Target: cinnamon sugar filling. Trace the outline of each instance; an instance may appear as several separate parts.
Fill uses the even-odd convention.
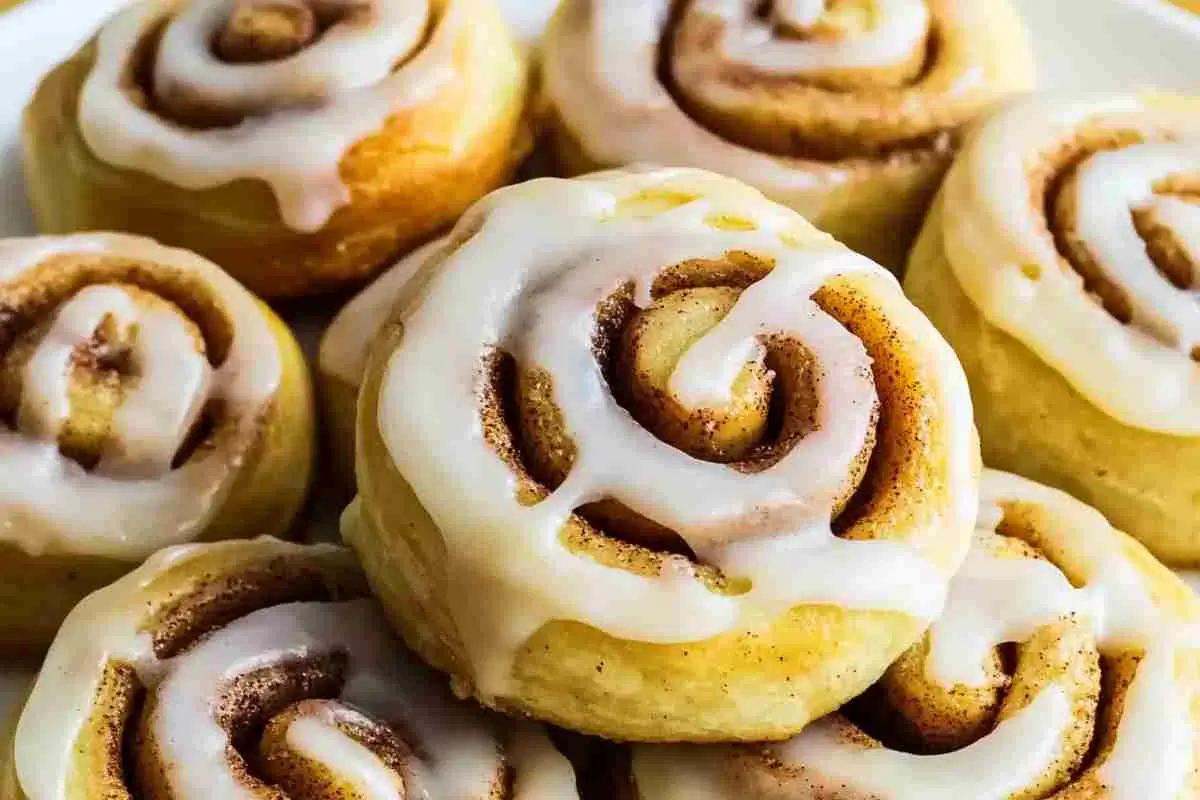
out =
[[[155,656],[164,661],[184,654],[226,624],[262,608],[302,601],[337,601],[367,596],[361,579],[325,569],[304,559],[277,557],[229,574],[215,573],[152,612],[143,627],[152,636]],[[236,774],[249,787],[267,790],[279,775],[263,765],[279,750],[268,748],[265,754],[259,744],[273,724],[283,724],[306,712],[305,701],[338,697],[344,682],[346,656],[336,650],[287,660],[237,675],[220,688],[213,714],[232,742],[226,755]],[[141,683],[132,667],[112,662],[105,667],[88,726],[102,734],[86,754],[107,793],[102,796],[135,800],[174,797],[167,775],[171,765],[163,760],[152,727],[157,703],[154,693]],[[353,733],[390,765],[408,756],[397,738],[372,730]],[[293,780],[302,779],[303,771],[288,771]]]
[[[762,364],[750,364],[734,389],[737,432],[753,431],[734,456],[713,437],[730,423],[725,408],[683,410],[664,387],[661,375],[649,375],[634,366],[640,355],[663,348],[672,331],[689,326],[687,302],[695,292],[726,291],[732,300],[771,271],[771,265],[742,252],[731,252],[722,260],[695,260],[665,267],[652,282],[650,308],[636,308],[631,286],[621,286],[596,305],[592,352],[614,398],[642,426],[662,441],[698,460],[724,464],[731,470],[751,474],[771,468],[816,428],[816,388],[823,371],[803,342],[785,336],[765,334]],[[831,284],[815,292],[815,302],[862,340],[872,360],[872,378],[879,398],[870,432],[847,476],[834,508],[833,530],[848,538],[870,538],[870,526],[903,506],[931,433],[923,407],[927,388],[895,348],[903,347],[903,337],[891,327],[872,302],[848,287]],[[564,482],[574,463],[575,447],[554,400],[554,378],[536,365],[520,364],[509,352],[493,351],[480,364],[479,401],[485,439],[516,476],[520,501],[527,506],[541,502]],[[685,555],[700,568],[699,576],[714,589],[737,594],[742,588],[696,557],[681,535],[611,499],[601,498],[581,506],[565,535],[568,546],[602,563],[646,575],[657,575],[667,554]],[[646,317],[662,304],[683,303],[663,329],[645,330]],[[757,397],[749,405],[737,406],[738,394]],[[749,529],[730,531],[730,539],[751,535]],[[723,313],[703,321],[714,325]],[[691,331],[698,338],[706,328]]]
[[[898,63],[865,70],[815,70],[810,73],[787,74],[711,58],[712,63],[686,78],[678,72],[681,54],[721,53],[721,41],[731,23],[694,10],[695,0],[676,1],[659,43],[658,78],[681,109],[715,135],[731,143],[789,159],[846,164],[908,163],[935,153],[949,153],[957,146],[957,128],[972,115],[967,111],[934,120],[907,119],[913,108],[902,98],[921,89],[942,56],[940,41],[945,34],[934,14],[923,42]],[[828,126],[815,121],[808,127],[778,122],[778,130],[768,134],[758,131],[759,125],[742,124],[735,113],[711,107],[696,94],[703,83],[727,87],[730,93],[756,92],[776,103],[792,97],[792,103],[817,105],[840,102],[842,96],[859,95],[874,99],[850,111],[830,105],[830,114],[851,113],[853,117]],[[854,22],[846,24],[835,8],[827,8],[826,14],[810,29],[797,29],[774,15],[774,2],[763,0],[753,11],[759,22],[770,23],[770,37],[775,40],[837,42],[851,39],[862,32]],[[880,125],[897,131],[884,139],[840,134],[838,126],[863,128]]]
[[[1080,126],[1072,137],[1041,157],[1029,180],[1032,207],[1038,212],[1045,231],[1054,239],[1062,267],[1079,275],[1086,290],[1122,325],[1134,325],[1134,308],[1126,289],[1106,274],[1093,247],[1078,231],[1080,192],[1078,185],[1080,171],[1096,153],[1115,152],[1128,147],[1160,141],[1172,141],[1169,137],[1151,139],[1141,131],[1115,129],[1098,124]],[[1172,227],[1161,220],[1153,206],[1131,209],[1133,226],[1145,244],[1146,252],[1159,274],[1175,288],[1182,291],[1195,289],[1197,284],[1199,254],[1191,252]],[[1156,197],[1175,197],[1185,202],[1200,205],[1200,175],[1179,174],[1156,182],[1153,188]],[[1200,348],[1192,348],[1191,358],[1200,362]]]
[[[54,323],[65,308],[96,286],[127,296],[134,309],[171,317],[191,341],[191,351],[215,371],[225,363],[234,337],[234,324],[218,297],[201,277],[167,267],[110,256],[75,254],[52,257],[10,282],[0,285],[0,423],[14,431],[22,429],[19,418],[30,363],[48,337],[55,336]],[[88,470],[96,468],[106,449],[123,446],[113,428],[115,415],[133,392],[157,376],[144,374],[144,364],[137,356],[138,337],[157,335],[106,313],[91,333],[74,345],[63,368],[70,374],[65,389],[72,412],[56,434],[61,454]],[[212,447],[234,436],[235,423],[225,402],[215,398],[206,400],[169,461],[171,470],[183,466],[199,449]]]

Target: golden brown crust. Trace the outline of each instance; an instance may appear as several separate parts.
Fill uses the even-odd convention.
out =
[[[217,262],[261,296],[285,297],[318,293],[361,281],[439,231],[483,194],[506,180],[530,148],[525,69],[494,8],[486,7],[473,17],[452,54],[458,77],[427,101],[393,114],[381,130],[355,144],[341,159],[338,172],[350,198],[316,233],[295,231],[282,222],[277,201],[265,183],[243,179],[214,189],[192,190],[103,162],[85,143],[79,131],[79,95],[96,59],[93,42],[44,78],[26,112],[23,135],[27,184],[39,227],[49,233],[94,229],[130,231],[192,250]]]

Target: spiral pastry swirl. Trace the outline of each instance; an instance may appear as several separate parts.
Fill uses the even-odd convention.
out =
[[[537,726],[510,726],[453,699],[441,678],[414,663],[391,633],[347,551],[331,546],[298,546],[264,538],[252,541],[175,547],[161,552],[132,574],[87,598],[69,617],[54,644],[17,726],[9,769],[0,781],[3,800],[133,798],[319,800],[391,800],[423,797],[470,800],[577,799],[574,771]]]
[[[959,128],[1005,94],[1030,88],[1033,64],[1019,19],[1004,0],[779,0],[762,4],[748,0],[659,0],[633,4],[619,0],[568,0],[548,33],[543,79],[553,112],[555,140],[563,168],[576,171],[633,163],[681,164],[706,168],[743,180],[798,211],[845,243],[895,269],[901,267],[928,203],[952,155]]]
[[[976,451],[965,384],[950,351],[903,297],[892,276],[741,183],[697,170],[662,170],[532,182],[493,194],[465,217],[438,256],[425,288],[402,301],[372,349],[360,398],[358,472],[361,501],[348,513],[343,530],[366,564],[370,579],[418,652],[488,704],[611,737],[658,740],[787,735],[867,686],[940,610],[947,579],[963,555],[974,509]]]
[[[33,203],[41,226],[52,231],[86,228],[129,230],[192,249],[216,260],[259,293],[274,296],[309,293],[364,276],[453,221],[475,199],[503,181],[527,148],[524,118],[525,66],[497,8],[484,0],[138,0],[108,22],[91,45],[45,80],[26,115],[27,167]],[[64,164],[61,149],[64,140],[76,157]]]
[[[84,234],[0,241],[0,554],[0,650],[44,647],[67,612],[83,595],[130,569],[162,545],[287,531],[304,498],[312,468],[313,416],[311,389],[302,354],[287,328],[218,267],[194,255],[124,235]]]
[[[640,747],[633,752],[631,776],[638,800],[758,800],[792,798],[975,798],[982,800],[1097,797],[1181,800],[1200,792],[1200,626],[1200,604],[1193,593],[1134,541],[1110,527],[1097,512],[1060,492],[1006,473],[984,472],[980,525],[963,569],[953,580],[946,611],[920,643],[904,654],[873,689],[842,713],[814,724],[788,742],[762,747]],[[888,732],[889,744],[882,743],[857,725]]]
[[[1200,566],[1200,529],[1196,522],[1197,501],[1186,475],[1200,459],[1200,312],[1196,305],[1197,268],[1200,264],[1200,144],[1200,103],[1192,98],[1148,95],[1049,97],[1016,102],[979,129],[948,176],[942,194],[913,255],[905,288],[957,349],[972,383],[986,461],[1067,490],[1094,506],[1170,564]]]

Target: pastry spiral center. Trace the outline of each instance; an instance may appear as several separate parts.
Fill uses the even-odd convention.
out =
[[[1200,258],[1200,147],[1188,142],[1140,142],[1118,149],[1102,150],[1086,156],[1065,178],[1054,202],[1054,220],[1065,255],[1120,321],[1131,324],[1184,354],[1200,353],[1200,283],[1197,273]]]
[[[245,118],[290,109],[321,106],[340,93],[376,84],[384,79],[420,45],[431,15],[428,0],[382,3],[359,0],[195,0],[165,25],[153,62],[153,94],[157,105],[177,120],[198,127],[233,124]]]
[[[152,478],[166,473],[201,416],[208,400],[213,375],[198,328],[175,306],[131,287],[96,285],[85,288],[64,304],[36,343],[19,343],[14,355],[24,358],[16,420],[18,429],[29,436],[61,444],[64,450],[103,474],[131,478]]]
[[[771,16],[765,21],[760,16],[761,5],[737,0],[695,0],[692,13],[712,16],[726,24],[718,44],[729,63],[781,75],[831,78],[827,73],[845,70],[867,72],[859,78],[894,85],[910,80],[925,60],[926,39],[932,22],[926,0],[778,0],[771,5]]]

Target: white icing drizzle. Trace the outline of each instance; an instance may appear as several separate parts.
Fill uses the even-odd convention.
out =
[[[513,774],[513,800],[573,800],[579,796],[574,769],[568,760],[554,746],[543,727],[534,723],[516,722],[509,736],[506,755]]]
[[[462,3],[451,1],[422,47],[418,48],[431,17],[428,0],[373,2],[368,23],[354,17],[327,30],[313,45],[286,59],[258,64],[225,64],[211,55],[211,44],[235,0],[191,0],[181,14],[177,0],[143,0],[118,13],[99,33],[95,66],[84,85],[79,104],[79,126],[86,143],[100,158],[116,166],[139,170],[186,189],[210,189],[240,179],[261,179],[273,189],[285,224],[298,231],[318,231],[350,197],[338,171],[343,156],[356,143],[379,131],[393,114],[425,102],[456,77],[452,52],[466,17]],[[186,90],[214,100],[219,107],[246,112],[246,120],[232,128],[186,129],[135,103],[124,85],[138,44],[165,22],[162,48],[154,67],[155,91]],[[325,9],[353,7],[351,0],[321,0]]]
[[[694,7],[696,13],[711,15],[723,21],[724,28],[720,46],[723,57],[730,62],[777,74],[802,75],[809,72],[839,69],[858,69],[889,66],[904,62],[916,51],[924,51],[931,17],[926,0],[873,0],[870,11],[871,27],[836,39],[789,39],[776,36],[772,24],[757,18],[754,4],[738,0],[697,0]],[[824,3],[813,0],[793,0],[773,6],[775,14],[780,21],[802,30],[810,28],[818,22],[825,11]]]
[[[165,670],[166,676],[155,689],[157,700],[152,726],[169,781],[180,798],[249,799],[255,795],[235,774],[228,760],[228,735],[212,715],[221,687],[236,675],[325,653],[343,652],[349,660],[341,699],[386,722],[399,724],[417,738],[419,750],[433,754],[417,768],[419,782],[431,797],[488,798],[500,763],[498,744],[481,717],[475,725],[468,708],[454,704],[436,678],[407,660],[375,604],[367,599],[337,603],[294,603],[266,608],[228,624],[191,650],[165,664],[149,664],[138,670],[143,682],[154,686],[154,675]],[[356,756],[349,767],[362,766]]]
[[[130,663],[158,701],[151,724],[171,784],[181,799],[252,797],[231,773],[227,758],[228,737],[214,718],[214,701],[229,679],[267,667],[338,651],[348,657],[347,679],[340,699],[362,709],[374,719],[397,725],[414,737],[413,798],[487,799],[503,762],[493,726],[479,709],[453,700],[442,678],[412,660],[394,637],[376,605],[366,600],[324,603],[293,603],[265,608],[231,622],[179,656],[162,662],[154,656],[149,633],[142,629],[149,590],[168,571],[217,548],[245,548],[246,542],[212,545],[188,545],[162,550],[129,576],[85,599],[66,621],[52,648],[18,724],[14,759],[22,791],[32,800],[63,800],[76,741],[91,710],[105,664]],[[361,753],[348,753],[349,763],[342,763],[336,750],[322,749],[318,757],[341,774],[362,766]],[[285,555],[306,552],[304,547],[262,538],[253,544]],[[312,731],[301,727],[300,746],[313,745]],[[307,550],[336,552],[338,548],[317,545]]]
[[[835,725],[826,718],[779,747],[777,753],[785,764],[804,764],[811,770],[813,779],[825,781],[830,785],[852,784],[872,796],[891,800],[1006,800],[1035,781],[1055,755],[1063,733],[1073,721],[1067,694],[1054,684],[1038,693],[1027,707],[1000,723],[988,735],[959,750],[935,756],[922,756],[881,748],[865,748],[851,744],[839,737]]]
[[[1097,512],[1056,491],[1005,473],[986,471],[980,499],[987,507],[1007,502],[1038,503],[1061,511],[1056,524],[1069,525],[1070,549],[1088,578],[1083,588],[1075,589],[1059,569],[1040,559],[995,557],[979,546],[972,549],[962,571],[953,579],[945,615],[932,625],[927,673],[948,688],[983,684],[983,659],[997,644],[1025,640],[1038,628],[1070,615],[1090,621],[1102,654],[1131,649],[1145,653],[1127,695],[1113,750],[1097,772],[1113,800],[1172,800],[1179,797],[1193,765],[1194,739],[1189,709],[1175,683],[1174,663],[1180,648],[1200,645],[1195,628],[1189,632],[1157,607],[1144,576],[1124,554],[1109,525]],[[883,797],[904,800],[928,797],[1005,797],[1043,773],[1055,755],[1055,744],[1071,717],[1064,690],[1051,684],[1026,707],[985,737],[958,752],[926,759],[876,748],[853,757],[851,747],[817,737],[815,748],[807,730],[782,751],[785,762],[815,764],[841,779],[868,775],[869,789]],[[971,789],[985,775],[994,775],[1004,783]],[[987,770],[987,764],[1004,764],[1004,770]],[[981,751],[988,755],[980,761],[973,760]]]
[[[289,724],[286,735],[287,743],[306,758],[321,764],[351,785],[357,796],[369,800],[396,800],[405,789],[403,777],[389,768],[379,756],[338,727],[336,718],[325,718],[304,715]]]
[[[799,30],[807,30],[815,26],[826,11],[827,4],[826,0],[776,0],[772,4],[772,13],[776,19]]]
[[[1178,235],[1196,261],[1200,257],[1200,213],[1190,204],[1153,195],[1153,183],[1164,176],[1194,173],[1200,163],[1200,113],[1169,110],[1133,95],[1088,95],[1072,97],[1048,96],[1027,99],[1011,105],[979,129],[943,185],[943,205],[957,210],[944,226],[943,245],[954,274],[967,295],[989,322],[1020,340],[1096,406],[1127,425],[1179,436],[1200,435],[1200,370],[1186,352],[1200,340],[1200,315],[1194,291],[1176,289],[1157,271],[1133,225],[1131,211],[1147,206]],[[1120,325],[1083,288],[1078,274],[1063,265],[1054,241],[1046,232],[1042,210],[1030,207],[1028,190],[1013,188],[1014,177],[1029,175],[1038,162],[1085,125],[1143,133],[1150,142],[1090,156],[1079,175],[1079,233],[1106,273],[1126,291],[1135,308],[1135,326]],[[1165,133],[1178,141],[1160,142]]]
[[[175,455],[201,411],[208,396],[212,370],[178,313],[160,308],[143,309],[124,291],[112,286],[88,286],[61,307],[51,327],[27,363],[24,373],[17,422],[18,430],[54,443],[70,415],[68,388],[72,369],[71,360],[76,348],[87,343],[107,317],[124,328],[134,328],[133,361],[139,376],[137,388],[126,396],[113,417],[111,440],[117,444],[107,448],[95,470],[100,474],[134,477],[156,478],[168,471]]]
[[[946,612],[932,627],[930,655],[926,665],[931,677],[948,687],[978,685],[984,656],[997,644],[1023,640],[1041,626],[1075,613],[1094,625],[1102,653],[1139,652],[1143,655],[1129,689],[1113,747],[1095,774],[1113,800],[1178,800],[1198,766],[1195,762],[1196,733],[1188,694],[1176,683],[1175,662],[1181,650],[1200,650],[1200,629],[1192,619],[1179,619],[1156,606],[1144,573],[1121,551],[1124,544],[1099,513],[1059,492],[1001,472],[985,471],[981,499],[981,530],[990,534],[1001,520],[992,510],[1011,502],[1038,504],[1050,510],[1068,540],[1054,546],[1068,549],[1073,565],[1087,575],[1087,583],[1077,590],[1054,565],[1039,559],[995,557],[977,544],[951,586]],[[1035,783],[1057,756],[1061,737],[1073,721],[1066,687],[1051,683],[986,735],[959,751],[933,756],[919,756],[861,744],[848,736],[850,723],[836,716],[821,720],[773,750],[785,766],[803,767],[805,783],[888,800],[958,800],[965,797],[1002,800]],[[732,754],[721,748],[637,748],[632,772],[645,800],[743,800],[736,771],[728,768]]]
[[[543,63],[544,90],[556,113],[593,163],[615,166],[638,163],[703,167],[747,182],[820,224],[822,216],[840,213],[839,201],[867,178],[862,159],[839,162],[779,157],[740,146],[708,130],[690,117],[659,78],[660,45],[668,29],[672,0],[567,0],[546,34]],[[814,55],[822,47],[832,47],[841,57],[886,63],[885,51],[897,50],[895,43],[910,35],[898,30],[884,35],[885,48],[859,44],[855,35],[835,44],[804,42],[758,42],[755,36],[745,33],[754,54],[779,47],[826,70],[833,66]],[[1026,89],[1033,82],[1023,62],[1029,60],[1025,53],[1006,53],[1005,68],[1013,72],[1000,77],[988,62],[966,64],[955,86],[964,87],[986,80],[1006,90]],[[992,4],[939,3],[939,30],[946,36],[972,36],[989,25]],[[817,20],[820,3],[809,0],[775,3],[776,14]],[[924,0],[887,0],[887,4],[913,7],[897,14],[903,19],[927,13]],[[752,4],[734,0],[705,0],[719,7],[737,5],[736,14],[743,17]],[[874,111],[875,103],[863,100]]]
[[[449,582],[477,589],[450,593],[451,610],[470,658],[477,690],[487,697],[504,693],[516,649],[551,619],[581,620],[622,639],[664,643],[696,641],[773,619],[795,605],[829,603],[853,609],[888,609],[931,619],[941,611],[946,582],[939,569],[902,542],[845,540],[831,534],[830,521],[835,495],[868,430],[874,393],[863,345],[810,300],[811,293],[836,275],[882,269],[828,240],[798,248],[781,238],[806,228],[801,218],[738,183],[690,169],[611,174],[581,181],[537,181],[496,193],[462,223],[476,233],[448,257],[404,322],[405,337],[388,362],[379,404],[379,429],[392,457],[447,541]],[[680,363],[681,386],[694,385],[690,375],[744,358],[755,336],[780,331],[800,338],[821,366],[816,429],[773,467],[751,475],[693,458],[656,439],[615,402],[591,349],[596,303],[627,282],[636,284],[639,303],[647,303],[649,284],[661,269],[694,258],[717,259],[732,251],[747,251],[776,264],[771,273],[742,296],[729,316],[694,347],[707,356]],[[577,450],[574,465],[563,484],[541,503],[525,507],[515,497],[512,472],[484,440],[476,392],[480,359],[496,345],[553,376],[555,401]],[[608,497],[680,533],[704,561],[753,584],[742,596],[720,595],[706,588],[684,557],[668,557],[659,576],[645,577],[601,564],[566,549],[559,536],[576,507]],[[655,216],[620,215],[621,202],[658,192],[698,198]],[[972,502],[967,435],[955,444],[953,482]],[[754,221],[755,231],[718,230],[705,220],[724,215]],[[945,388],[969,408],[964,386],[950,377]],[[716,396],[729,389],[701,382]],[[408,390],[419,377],[423,390],[418,396]],[[975,505],[963,509],[963,522],[974,517]]]
[[[258,435],[261,412],[272,399],[282,378],[282,359],[261,308],[250,294],[212,263],[184,251],[165,248],[145,239],[111,234],[84,234],[0,241],[0,283],[16,281],[53,256],[76,253],[124,258],[201,277],[214,293],[231,322],[234,335],[225,361],[213,371],[173,311],[135,307],[126,293],[112,286],[85,287],[59,309],[52,329],[27,366],[17,431],[0,428],[0,540],[12,542],[31,554],[72,553],[140,560],[159,548],[193,539],[216,513],[236,474],[247,445]],[[104,452],[99,469],[89,472],[59,452],[55,437],[68,412],[66,396],[67,364],[72,348],[90,338],[102,318],[110,315],[122,325],[138,325],[133,355],[141,378],[113,417],[113,444]],[[177,469],[169,470],[171,460],[198,413],[209,400],[220,401],[239,431],[225,446],[201,450]]]
[[[442,238],[429,243],[406,256],[387,270],[369,286],[358,294],[337,314],[322,338],[318,359],[321,372],[334,377],[355,389],[361,384],[370,346],[375,336],[387,320],[399,294],[432,254],[441,249],[448,239]]]
[[[1200,141],[1188,143],[1149,143],[1091,155],[1077,170],[1078,235],[1088,244],[1105,276],[1123,288],[1133,313],[1133,323],[1187,355],[1200,343],[1200,294],[1178,289],[1157,269],[1135,227],[1132,211],[1150,206],[1158,219],[1181,233],[1184,241],[1193,245],[1200,241],[1200,207],[1176,198],[1157,198],[1153,185],[1176,174],[1200,174]],[[1195,262],[1200,263],[1200,248],[1188,251]]]

